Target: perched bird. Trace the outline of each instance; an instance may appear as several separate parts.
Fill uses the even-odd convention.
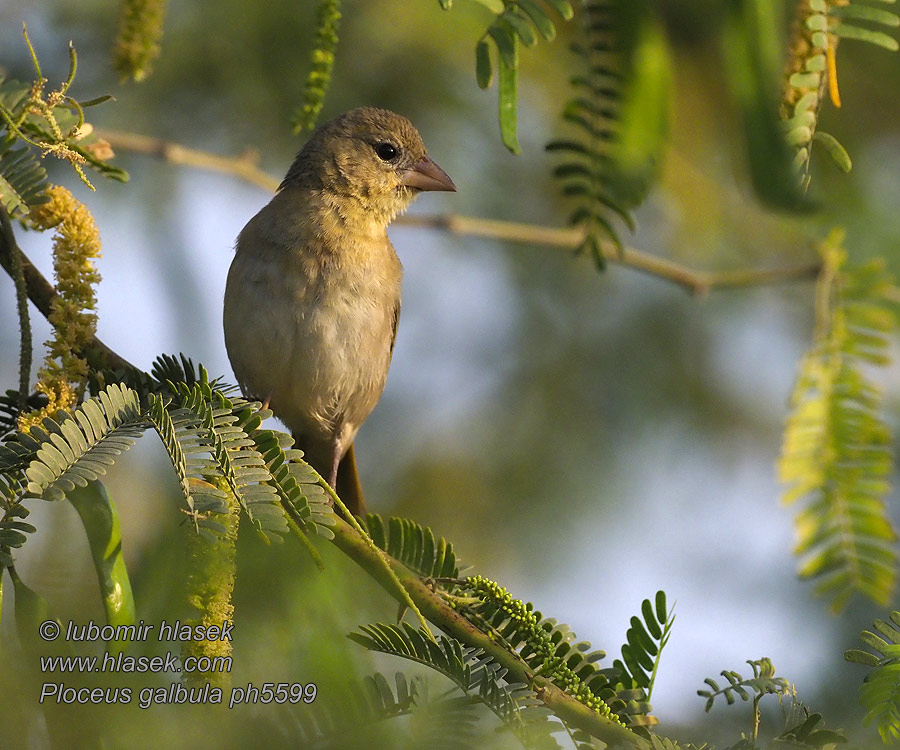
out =
[[[225,341],[231,363],[244,394],[267,402],[276,416],[290,428],[307,461],[325,477],[354,515],[366,512],[352,452],[353,438],[382,395],[391,358],[399,316],[402,266],[387,235],[386,226],[422,191],[456,191],[453,181],[427,154],[421,136],[407,118],[386,110],[366,107],[347,112],[318,128],[297,155],[275,197],[248,222],[237,238],[236,253],[228,275],[224,304]]]

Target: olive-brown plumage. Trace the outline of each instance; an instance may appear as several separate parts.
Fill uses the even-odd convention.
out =
[[[224,315],[226,348],[236,376],[246,395],[268,401],[273,411],[290,429],[307,459],[337,490],[353,513],[365,512],[350,448],[356,433],[381,396],[390,362],[399,314],[402,267],[385,231],[388,225],[422,190],[456,190],[450,178],[428,157],[420,135],[407,119],[390,111],[365,107],[348,112],[317,129],[296,157],[275,197],[241,231],[226,285]]]

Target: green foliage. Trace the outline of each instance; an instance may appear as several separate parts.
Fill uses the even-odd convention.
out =
[[[827,3],[828,18],[828,32],[838,37],[863,41],[896,52],[900,47],[897,40],[888,34],[873,27],[895,28],[900,26],[900,17],[893,13],[872,5],[858,1],[848,2],[839,2],[831,0]]]
[[[221,526],[208,520],[208,513],[227,513],[226,493],[203,478],[212,471],[212,463],[209,458],[208,432],[202,428],[200,419],[188,409],[169,409],[167,401],[157,394],[150,394],[147,415],[159,435],[177,475],[185,504],[185,511],[198,527],[203,526],[221,532]]]
[[[852,168],[852,162],[848,153],[844,147],[831,135],[818,129],[813,136],[813,141],[820,143],[826,151],[838,168],[845,173],[849,173]]]
[[[545,619],[533,609],[533,605],[513,598],[506,590],[486,578],[475,576],[462,581],[458,608],[476,625],[510,650],[517,653],[536,674],[540,674],[593,710],[632,728],[657,724],[656,718],[649,715],[650,708],[643,690],[635,687],[629,675],[622,675],[618,667],[600,669],[594,664],[607,656],[603,651],[592,651],[588,642],[573,643],[575,636],[568,626],[553,619]]]
[[[82,487],[104,475],[108,466],[112,465],[120,454],[131,447],[144,428],[145,424],[137,394],[129,388],[111,384],[96,397],[89,399],[71,413],[59,411],[54,419],[47,417],[42,420],[41,426],[35,426],[27,433],[19,433],[16,437],[17,442],[34,453],[25,472],[27,480],[26,493],[30,496],[51,500],[62,500],[67,492],[77,486]],[[5,445],[1,450],[5,452],[10,448]]]
[[[376,624],[360,626],[361,632],[348,635],[352,640],[371,650],[389,654],[427,666],[449,678],[469,699],[472,704],[480,703],[492,711],[521,742],[523,747],[538,750],[556,750],[560,747],[550,734],[562,728],[560,724],[549,721],[548,712],[540,707],[532,691],[526,685],[506,683],[506,671],[478,649],[468,648],[453,638],[442,636],[436,642],[424,631],[403,623],[399,625]]]
[[[85,164],[107,177],[121,181],[129,179],[126,171],[107,163],[106,158],[111,153],[107,144],[96,137],[84,116],[84,108],[103,102],[108,96],[81,103],[68,94],[77,70],[77,56],[73,46],[69,47],[69,75],[59,89],[48,93],[43,90],[46,83],[35,52],[26,32],[25,39],[35,70],[35,81],[31,84],[0,78],[0,206],[12,215],[27,215],[29,207],[46,201],[44,192],[47,186],[46,174],[39,162],[48,152],[69,162],[83,181],[93,189],[83,170]],[[12,149],[17,140],[26,144],[24,148]]]
[[[130,78],[138,83],[150,74],[152,65],[159,56],[166,10],[167,0],[121,0],[119,10],[117,34],[113,49],[113,66],[123,79]]]
[[[163,354],[156,358],[153,362],[150,373],[155,388],[164,388],[170,383],[182,383],[191,388],[197,383],[203,382],[204,377],[208,377],[202,367],[197,367],[191,359],[182,353],[177,357],[173,355]],[[218,379],[210,381],[210,385],[228,394],[232,389],[221,385]]]
[[[386,524],[378,514],[368,514],[365,520],[365,527],[375,545],[405,565],[418,575],[428,578],[457,578],[459,574],[459,567],[452,545],[442,537],[436,538],[430,528],[424,527],[409,519],[394,517],[389,518]]]
[[[898,564],[897,537],[884,501],[893,464],[889,430],[882,420],[880,391],[863,376],[862,366],[885,366],[888,362],[886,335],[897,325],[892,307],[899,294],[882,262],[876,260],[854,269],[844,269],[845,256],[840,233],[833,233],[822,247],[824,266],[817,286],[818,324],[813,348],[804,356],[791,401],[791,411],[786,424],[778,475],[788,487],[783,500],[788,503],[807,500],[796,520],[801,576],[820,579],[816,591],[831,598],[834,611],[843,609],[855,591],[879,603],[887,603],[896,584]]]
[[[697,691],[699,696],[706,698],[705,710],[709,712],[712,708],[717,697],[723,696],[729,705],[734,704],[738,696],[742,701],[757,700],[764,695],[771,694],[783,696],[792,692],[793,688],[785,678],[775,677],[775,668],[771,661],[765,657],[757,661],[747,660],[753,671],[753,677],[743,678],[737,671],[724,670],[720,673],[726,680],[728,684],[721,687],[714,679],[707,677],[704,681],[710,689]]]
[[[780,678],[774,678],[774,667],[769,659],[764,658],[758,661],[748,661],[754,672],[754,677],[746,680],[735,672],[725,671],[721,672],[729,681],[729,686],[719,689],[715,681],[707,678],[706,683],[717,688],[713,691],[697,691],[700,695],[708,698],[706,708],[709,712],[716,696],[724,694],[729,705],[735,703],[735,695],[740,696],[743,701],[753,701],[753,710],[750,734],[742,734],[740,740],[731,746],[731,750],[754,750],[765,747],[794,748],[798,750],[822,750],[848,742],[841,730],[825,729],[822,715],[812,711],[799,700],[792,686]],[[761,699],[768,694],[777,696],[783,712],[783,727],[780,733],[771,737],[771,743],[762,743],[759,736],[762,717],[759,706]],[[767,734],[773,735],[771,728]]]
[[[338,29],[341,16],[340,9],[340,0],[319,0],[317,11],[317,30],[311,58],[311,69],[308,75],[303,95],[303,103],[293,117],[292,124],[294,132],[298,133],[305,129],[312,130],[323,106],[324,100],[331,83],[335,53],[338,42]]]
[[[668,134],[669,108],[669,96],[673,83],[672,63],[662,23],[653,10],[654,4],[645,0],[637,2],[632,1],[619,4],[624,17],[619,23],[617,32],[623,39],[621,50],[623,75],[622,86],[622,97],[617,116],[619,131],[612,145],[613,184],[617,194],[626,206],[635,206],[642,202],[650,186],[657,176]]]
[[[361,727],[375,724],[386,719],[411,713],[420,698],[425,683],[421,678],[409,680],[402,673],[396,672],[394,689],[380,672],[366,677],[362,685],[353,684],[348,692],[353,697],[339,705],[325,700],[319,700],[297,712],[298,726],[298,738],[302,747],[327,738],[337,743],[348,727]],[[326,747],[331,743],[325,742]]]
[[[808,186],[812,141],[819,142],[840,169],[846,172],[851,168],[850,158],[843,146],[832,136],[817,130],[820,109],[823,102],[826,84],[835,107],[841,105],[837,79],[837,42],[839,38],[859,39],[893,51],[898,49],[898,42],[888,34],[868,26],[897,27],[900,23],[898,16],[890,12],[856,0],[804,0],[797,4],[797,13],[789,55],[785,92],[781,107],[788,142],[796,150],[794,164],[804,187]]]
[[[27,539],[26,534],[33,533],[36,529],[33,525],[24,521],[31,512],[16,499],[23,490],[24,483],[16,473],[6,475],[0,475],[0,509],[3,513],[0,523],[0,567],[6,567],[12,565],[14,561],[11,550],[22,546]]]
[[[488,8],[495,16],[475,46],[476,80],[480,88],[486,89],[491,85],[493,78],[493,67],[489,40],[493,42],[497,58],[499,89],[498,115],[502,140],[507,149],[514,153],[520,152],[517,134],[517,114],[519,47],[520,42],[527,47],[534,47],[541,37],[549,42],[556,37],[556,23],[550,9],[565,20],[572,19],[574,12],[571,2],[566,0],[478,0],[481,4]],[[439,0],[443,10],[450,10],[452,0]]]
[[[7,390],[4,394],[0,394],[0,439],[17,428],[17,422],[20,412],[20,392],[16,390]],[[46,405],[47,397],[43,394],[35,393],[27,396],[25,403],[25,410],[30,411],[42,408]]]
[[[671,610],[667,610],[665,591],[658,591],[655,598],[655,608],[648,598],[642,602],[641,612],[644,620],[635,616],[631,618],[630,626],[626,634],[627,643],[622,646],[622,661],[614,661],[613,666],[619,670],[623,681],[630,677],[635,686],[646,691],[646,701],[650,699],[662,652],[668,642],[675,617]]]
[[[27,433],[19,433],[0,448],[0,485],[8,505],[17,505],[19,485],[25,481],[28,495],[59,500],[75,487],[97,480],[149,425],[156,429],[176,471],[185,501],[185,510],[198,529],[220,532],[223,528],[208,515],[227,513],[226,494],[214,481],[221,477],[239,501],[248,518],[267,540],[279,539],[288,529],[285,510],[292,516],[298,532],[312,531],[330,538],[333,520],[327,497],[315,472],[301,460],[302,452],[290,448],[294,439],[283,433],[260,429],[261,420],[272,414],[238,396],[231,398],[211,383],[202,365],[196,373],[189,359],[164,358],[153,368],[157,376],[180,371],[196,378],[192,384],[154,381],[152,375],[132,376],[132,380],[147,390],[142,406],[138,392],[126,386],[109,385],[70,414],[62,410]],[[25,541],[13,534],[10,541]]]
[[[338,527],[322,482],[285,433],[261,428],[270,411],[240,397],[184,357],[162,357],[148,373],[94,373],[94,397],[70,412],[59,412],[0,448],[0,565],[9,568],[16,591],[17,616],[32,634],[48,606],[17,577],[12,554],[33,531],[23,499],[72,500],[87,532],[109,623],[134,621],[116,513],[98,478],[151,425],[160,436],[179,480],[192,544],[207,542],[191,530],[218,532],[219,552],[190,570],[196,589],[223,594],[210,610],[221,620],[234,582],[234,540],[215,519],[229,521],[236,534],[238,515],[223,516],[232,504],[267,541],[278,541],[288,530],[333,538]],[[349,637],[366,647],[424,665],[453,681],[455,689],[430,701],[425,680],[373,675],[350,699],[324,712],[301,706],[295,717],[302,745],[343,747],[342,731],[401,716],[402,747],[483,747],[474,732],[487,709],[526,747],[551,750],[560,746],[553,734],[565,730],[579,750],[600,747],[586,731],[556,722],[540,702],[550,681],[591,710],[637,731],[651,749],[678,750],[678,743],[649,733],[651,690],[674,620],[661,591],[632,618],[620,659],[607,669],[596,665],[605,657],[569,630],[482,576],[461,579],[453,546],[412,520],[370,515],[364,521],[373,545],[423,579],[426,603],[452,606],[474,626],[528,665],[527,684],[510,683],[501,664],[460,640],[404,625],[368,624]],[[893,470],[887,430],[879,414],[881,396],[861,374],[861,367],[886,364],[887,335],[895,326],[888,304],[900,294],[877,263],[847,272],[838,238],[824,245],[824,270],[817,289],[819,320],[815,347],[804,359],[786,432],[781,469],[789,501],[808,500],[798,520],[803,574],[816,577],[839,609],[856,590],[880,602],[889,598],[897,576],[896,536],[885,511],[886,476]],[[621,248],[615,220],[632,227],[630,211],[643,199],[658,169],[664,144],[671,77],[669,54],[658,9],[647,0],[586,0],[582,15],[587,40],[575,49],[586,67],[563,114],[578,136],[547,145],[565,158],[555,169],[564,193],[579,200],[569,220],[584,229],[583,245],[602,266],[610,243]],[[860,2],[813,0],[800,3],[805,50],[788,76],[780,127],[770,89],[778,53],[773,1],[727,0],[724,42],[728,76],[744,122],[754,183],[761,196],[778,206],[801,206],[811,140],[819,140],[845,170],[851,165],[843,146],[815,126],[837,37],[856,38],[896,50],[897,42],[872,26],[896,27],[897,16]],[[67,94],[76,72],[74,50],[67,82],[49,94],[32,49],[37,80],[33,85],[0,80],[0,209],[26,220],[29,209],[43,201],[47,178],[40,159],[49,152],[66,159],[80,172],[84,163],[113,178],[126,175],[102,161],[103,145],[90,135],[81,104]],[[517,151],[518,49],[554,39],[559,16],[567,21],[574,13],[570,0],[478,0],[493,16],[475,48],[477,83],[487,89],[498,69],[500,134],[508,150]],[[846,657],[874,667],[862,690],[863,702],[885,739],[900,735],[900,612],[862,637],[878,654],[851,650]],[[165,0],[126,0],[122,6],[120,70],[138,80],[157,53]],[[315,48],[296,128],[313,128],[331,80],[340,14],[339,0],[320,0]],[[793,688],[763,659],[751,662],[753,677],[723,670],[726,685],[707,678],[707,712],[717,699],[752,701],[757,724],[759,699],[768,694],[793,697]],[[841,734],[824,729],[821,715],[807,712],[775,739],[782,745],[818,749],[845,741]],[[14,430],[22,398],[9,391],[0,401],[0,432]],[[756,747],[756,729],[734,747]],[[791,145],[804,180],[790,170]]]
[[[783,124],[779,120],[776,92],[778,56],[778,21],[773,0],[729,0],[722,44],[724,60],[733,97],[742,116],[748,156],[748,165],[755,190],[763,201],[775,207],[790,209],[805,208],[803,186],[792,165],[792,154],[785,136]]]
[[[284,513],[280,505],[277,490],[270,482],[272,478],[259,452],[244,430],[257,428],[261,420],[258,404],[250,404],[241,399],[231,400],[220,391],[215,391],[207,382],[199,382],[190,387],[180,384],[176,386],[177,394],[173,402],[178,409],[190,414],[194,420],[199,420],[200,431],[206,445],[210,448],[211,458],[216,469],[223,477],[253,524],[269,540],[276,539],[288,529]]]
[[[252,523],[268,541],[277,540],[289,529],[282,503],[286,503],[300,529],[330,536],[331,514],[324,491],[318,485],[318,479],[301,459],[302,452],[290,449],[294,439],[283,433],[260,429],[260,423],[272,413],[239,397],[230,397],[210,383],[205,371],[201,366],[198,380],[190,388],[184,383],[168,384],[175,396],[164,407],[158,396],[153,404],[156,425],[179,475],[187,504],[198,524],[204,525],[199,515],[206,512],[225,512],[224,493],[207,480],[213,476],[223,476]],[[173,360],[159,364],[158,375],[175,364]],[[188,360],[182,363],[186,371],[192,370],[192,363]],[[167,425],[165,414],[171,418],[175,432]],[[203,497],[204,507],[197,507],[198,495]]]
[[[804,715],[798,724],[787,729],[775,738],[779,746],[783,747],[800,749],[813,748],[819,750],[848,742],[847,738],[839,731],[825,729],[822,714],[804,711]]]
[[[276,718],[287,746],[341,750],[348,747],[390,747],[399,750],[419,750],[423,748],[438,750],[476,750],[484,739],[475,732],[478,718],[472,703],[463,698],[445,693],[432,697],[428,682],[420,676],[409,679],[399,671],[391,682],[381,672],[366,677],[360,682],[352,683],[337,696],[319,694],[313,702],[293,708],[284,707]]]
[[[271,430],[253,429],[250,434],[261,454],[272,477],[270,481],[287,504],[286,508],[302,530],[315,533],[327,539],[334,538],[330,527],[334,522],[329,497],[314,470],[302,460],[302,451],[292,448],[294,439],[286,433]]]
[[[860,700],[867,712],[865,719],[866,724],[876,722],[879,733],[885,743],[900,741],[900,611],[891,611],[890,622],[879,619],[874,622],[874,631],[863,631],[860,636],[863,643],[875,653],[858,649],[850,649],[845,652],[846,659],[872,668],[860,689]]]
[[[135,606],[130,581],[122,552],[122,540],[118,513],[104,485],[94,480],[83,487],[75,487],[67,492],[67,497],[78,513],[86,533],[106,616],[106,622],[113,625],[128,625],[135,622]]]
[[[622,244],[613,222],[618,217],[630,230],[635,228],[629,211],[641,202],[657,172],[665,139],[670,81],[668,52],[658,19],[650,3],[619,0],[589,0],[582,9],[583,42],[571,47],[582,61],[583,72],[570,78],[575,94],[564,107],[563,118],[578,133],[574,138],[553,140],[545,148],[563,157],[553,174],[560,180],[563,194],[577,199],[577,204],[569,219],[570,223],[582,226],[585,234],[578,251],[588,251],[601,270],[605,267],[604,243],[610,242],[621,251]]]
[[[649,739],[649,747],[653,750],[706,750],[706,744],[702,745],[698,748],[691,744],[680,744],[673,740],[655,735],[652,735]]]
[[[47,173],[36,155],[26,147],[15,149],[11,147],[18,141],[13,135],[7,134],[6,138],[0,141],[0,204],[12,217],[27,214],[29,207],[46,201],[45,190],[47,186]],[[0,101],[2,103],[4,83],[0,81]]]

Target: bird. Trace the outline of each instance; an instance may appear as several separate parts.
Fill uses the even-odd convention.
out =
[[[223,316],[226,350],[243,395],[260,400],[289,428],[306,461],[328,482],[354,516],[364,515],[366,510],[352,446],[358,431],[382,395],[394,347],[400,311],[402,265],[387,235],[387,226],[423,191],[457,191],[452,179],[428,155],[421,136],[409,119],[386,109],[362,107],[344,113],[317,128],[297,154],[276,194],[244,227],[236,240],[236,251],[227,276]]]

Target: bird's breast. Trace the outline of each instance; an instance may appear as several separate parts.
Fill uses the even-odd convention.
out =
[[[246,392],[269,400],[275,413],[295,432],[325,436],[342,428],[353,433],[371,412],[383,389],[389,364],[395,317],[399,305],[402,267],[385,234],[380,238],[344,236],[342,248],[323,247],[321,234],[304,245],[281,246],[246,231],[239,238],[237,254],[229,274],[225,314],[226,342],[234,370]]]

